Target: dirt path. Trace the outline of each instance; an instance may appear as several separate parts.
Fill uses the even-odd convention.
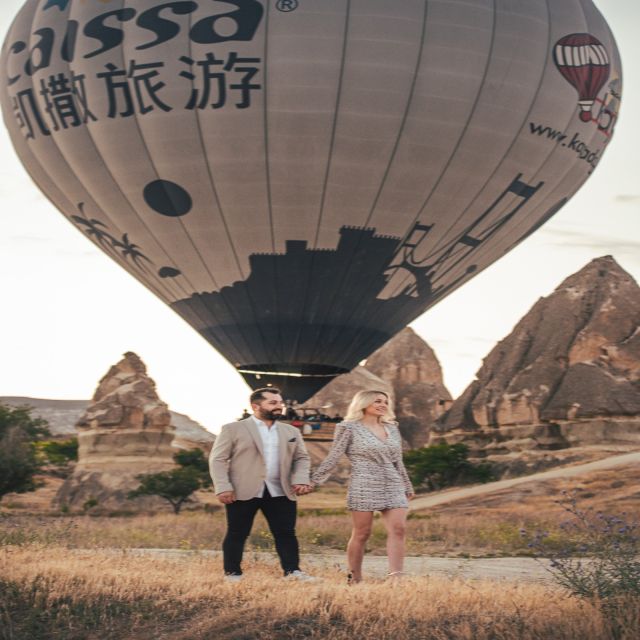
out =
[[[531,558],[516,557],[467,559],[461,558],[410,556],[405,559],[405,569],[410,575],[421,576],[435,575],[444,576],[454,579],[476,579],[506,581],[551,582],[551,576],[545,568],[546,560],[539,561]],[[345,554],[301,554],[301,567],[313,575],[315,569],[335,569],[336,573],[346,573]],[[187,561],[198,557],[219,558],[221,563],[221,553],[217,551],[190,551],[174,549],[130,549],[126,552],[133,555],[149,556],[181,561]],[[364,562],[364,574],[375,579],[384,578],[388,570],[386,557],[366,555]],[[265,552],[245,552],[245,559],[271,564],[277,564],[277,557],[275,553]],[[122,549],[113,552],[122,555]]]
[[[595,471],[631,464],[640,464],[640,450],[630,453],[606,458],[588,463],[554,469],[530,475],[478,485],[460,489],[453,489],[417,498],[411,502],[410,509],[414,511],[424,509],[458,500],[482,495],[528,483],[552,479],[576,476]]]

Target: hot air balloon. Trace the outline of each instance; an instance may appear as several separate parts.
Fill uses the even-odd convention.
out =
[[[592,108],[597,97],[609,77],[610,67],[607,51],[600,41],[592,35],[584,33],[567,35],[558,41],[554,49],[554,60],[559,71],[572,86],[577,90],[579,95],[580,117],[584,122],[589,122],[592,118]]]
[[[347,372],[419,315],[506,253],[556,213],[586,180],[600,160],[611,135],[595,119],[578,116],[573,83],[583,101],[602,101],[613,123],[620,103],[620,62],[613,36],[591,0],[194,0],[139,0],[135,2],[64,0],[27,0],[13,23],[2,49],[0,91],[4,119],[18,154],[36,184],[75,227],[170,306],[234,365],[252,387],[278,384],[288,398],[303,401],[337,375]],[[617,86],[604,87],[606,66]]]

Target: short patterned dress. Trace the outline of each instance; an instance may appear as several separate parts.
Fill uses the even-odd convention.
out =
[[[384,442],[360,422],[342,422],[336,426],[332,448],[325,459],[311,477],[312,484],[323,484],[327,479],[344,453],[351,462],[351,472],[347,500],[347,509],[355,511],[380,511],[395,508],[408,508],[407,494],[414,492],[402,460],[402,443],[399,430],[395,425],[385,424],[387,438]]]

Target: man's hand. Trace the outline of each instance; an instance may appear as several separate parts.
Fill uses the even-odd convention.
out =
[[[415,493],[411,492],[413,493],[407,493],[407,497],[409,501],[413,500],[415,497]]]
[[[234,491],[228,491],[226,492],[222,492],[217,495],[218,500],[223,504],[227,505],[232,503],[236,500]]]
[[[313,491],[313,486],[309,485],[299,484],[295,484],[297,485],[292,485],[292,487],[294,494],[299,496],[308,494]]]

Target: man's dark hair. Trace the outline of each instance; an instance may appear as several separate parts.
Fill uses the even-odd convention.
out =
[[[264,393],[269,393],[274,394],[281,395],[281,391],[277,388],[273,387],[266,387],[264,388],[256,389],[250,396],[250,403],[253,404],[265,399]]]

